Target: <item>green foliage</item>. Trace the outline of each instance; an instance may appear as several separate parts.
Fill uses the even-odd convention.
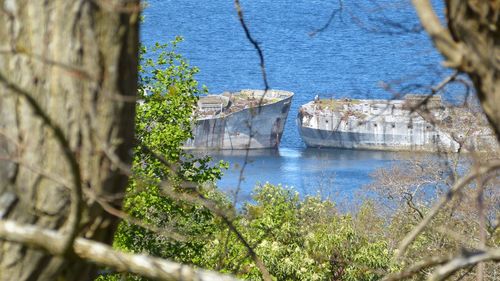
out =
[[[230,208],[229,200],[212,185],[221,176],[222,170],[228,166],[222,162],[215,166],[211,166],[209,157],[198,159],[182,150],[182,144],[191,137],[192,113],[199,95],[206,93],[206,89],[200,89],[194,77],[198,69],[190,66],[174,49],[181,39],[177,38],[171,44],[157,44],[150,50],[142,49],[140,102],[137,106],[136,126],[137,142],[134,152],[133,172],[124,203],[124,209],[131,216],[157,228],[165,229],[181,235],[186,241],[179,241],[126,222],[121,223],[115,236],[114,247],[136,253],[144,253],[206,268],[235,274],[242,278],[260,280],[260,273],[242,243],[223,221],[204,207],[168,196],[165,187],[185,195],[200,193],[225,209]],[[376,280],[392,266],[387,243],[380,234],[370,239],[373,233],[359,230],[359,224],[377,219],[368,205],[358,217],[338,214],[332,202],[323,200],[319,197],[300,198],[297,192],[287,188],[266,184],[255,189],[252,204],[248,203],[235,218],[233,224],[254,249],[276,280]],[[99,277],[99,280],[143,280],[138,276],[113,274]]]
[[[144,160],[140,144],[145,144],[154,151],[172,162],[177,161],[181,155],[181,145],[191,136],[191,114],[196,105],[197,97],[200,92],[194,76],[199,70],[195,68],[191,68],[181,55],[175,53],[175,47],[182,38],[178,38],[170,44],[156,44],[149,52],[144,46],[142,53],[151,56],[157,56],[156,60],[149,58],[143,59],[144,62],[141,67],[141,84],[140,97],[143,101],[136,106],[136,133],[140,141],[136,154],[140,160]]]
[[[186,241],[177,241],[138,226],[124,222],[119,225],[114,241],[114,247],[131,252],[145,253],[186,263],[198,263],[203,254],[205,244],[200,237],[204,237],[206,233],[214,232],[215,225],[213,215],[205,208],[187,203],[177,198],[171,198],[164,193],[166,187],[181,193],[191,193],[193,188],[208,194],[212,194],[210,184],[219,179],[226,164],[222,162],[215,166],[210,166],[210,158],[196,158],[182,150],[183,143],[191,137],[192,114],[200,94],[206,93],[206,88],[200,90],[194,76],[199,70],[191,66],[175,51],[176,45],[183,40],[179,37],[169,44],[157,44],[149,50],[142,48],[141,56],[139,102],[136,106],[136,143],[132,168],[133,172],[124,202],[124,210],[131,216],[157,228],[174,231],[184,237]],[[109,275],[106,280],[113,280],[117,275]],[[129,276],[126,279],[139,280],[139,277]],[[202,183],[208,186],[201,189]]]
[[[251,245],[256,245],[256,251],[273,276],[278,280],[377,280],[389,269],[391,262],[387,244],[383,239],[374,241],[369,237],[356,232],[354,225],[357,219],[350,216],[338,214],[332,202],[323,200],[319,197],[308,197],[300,199],[298,193],[288,188],[267,184],[256,188],[254,196],[255,204],[247,204],[236,223],[242,235],[248,239]],[[237,240],[235,236],[226,231],[218,234],[217,238],[207,244],[208,262],[207,266],[234,273],[246,279],[259,280],[260,275],[252,260],[246,254],[246,250]]]

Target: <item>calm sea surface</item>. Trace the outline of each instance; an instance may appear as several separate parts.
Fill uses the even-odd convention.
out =
[[[438,67],[440,59],[425,35],[412,32],[401,32],[400,23],[404,29],[412,30],[418,21],[409,1],[368,1],[364,0],[344,1],[343,10],[324,31],[314,36],[309,35],[327,23],[333,10],[337,8],[338,1],[302,0],[241,0],[245,18],[252,34],[263,49],[270,88],[288,90],[295,93],[279,151],[251,151],[243,174],[244,178],[239,194],[241,199],[248,199],[254,184],[268,182],[292,186],[302,194],[314,194],[318,192],[327,196],[349,198],[363,185],[370,181],[369,174],[376,168],[387,166],[401,159],[402,154],[381,152],[322,149],[306,149],[298,134],[295,122],[298,107],[314,98],[317,94],[322,97],[379,98],[390,98],[394,95],[380,86],[382,81],[390,82],[396,90],[412,89],[416,85],[430,85],[445,75]],[[141,39],[146,45],[171,41],[177,34],[186,38],[178,50],[195,66],[199,66],[201,71],[197,78],[200,83],[206,85],[212,93],[244,89],[264,89],[257,53],[246,39],[236,15],[232,0],[148,0],[149,7],[144,11],[145,21],[141,30]],[[245,153],[235,152],[212,153],[215,159],[225,159],[231,163],[231,167],[219,184],[222,189],[230,191],[236,188],[240,179],[240,170],[245,160]]]

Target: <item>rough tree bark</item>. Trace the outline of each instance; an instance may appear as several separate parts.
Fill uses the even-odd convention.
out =
[[[500,1],[496,0],[445,0],[446,10],[447,27],[443,26],[433,10],[429,0],[412,0],[420,18],[422,25],[431,37],[436,47],[447,60],[446,65],[468,74],[473,82],[482,106],[496,135],[500,142]]]
[[[53,0],[41,1],[19,0],[0,0],[0,218],[38,226],[69,234],[72,228],[69,214],[75,214],[78,235],[107,243],[111,241],[117,220],[104,213],[91,196],[86,196],[83,206],[79,206],[75,191],[80,187],[86,195],[103,196],[123,193],[128,178],[117,168],[117,161],[129,162],[133,137],[135,98],[137,86],[137,69],[139,0],[116,1],[112,0]],[[91,280],[95,273],[95,266],[83,262],[70,252],[63,256],[56,256],[18,244],[0,240],[0,280]]]

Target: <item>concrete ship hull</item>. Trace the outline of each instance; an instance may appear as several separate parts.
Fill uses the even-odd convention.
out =
[[[255,107],[249,107],[226,115],[213,118],[198,118],[193,129],[193,137],[183,146],[187,149],[254,149],[277,148],[280,142],[290,107],[293,94],[289,93],[286,97],[282,98],[275,102]]]
[[[420,100],[334,100],[322,101],[318,100],[304,105],[300,108],[297,121],[300,136],[308,147],[320,147],[373,150],[402,151],[450,152],[467,151],[477,151],[493,149],[497,147],[491,131],[486,127],[479,124],[466,124],[473,119],[469,117],[474,113],[462,108],[451,108],[443,106],[438,99],[433,106],[434,111],[430,117],[413,109],[413,105]],[[470,126],[471,130],[465,130],[465,126]]]
[[[374,150],[397,151],[423,151],[432,152],[436,151],[436,136],[425,136],[419,140],[417,135],[387,134],[380,134],[364,132],[351,132],[333,131],[309,128],[305,127],[299,127],[299,132],[302,139],[308,147],[314,147],[355,149]],[[452,143],[442,144],[439,147],[444,151],[456,150],[459,146]]]

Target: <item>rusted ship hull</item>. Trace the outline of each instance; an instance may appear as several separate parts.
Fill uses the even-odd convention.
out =
[[[280,142],[290,107],[293,93],[282,97],[279,101],[254,107],[244,108],[238,111],[222,116],[215,118],[201,118],[197,120],[193,130],[194,137],[183,146],[187,149],[254,149],[277,148]]]

